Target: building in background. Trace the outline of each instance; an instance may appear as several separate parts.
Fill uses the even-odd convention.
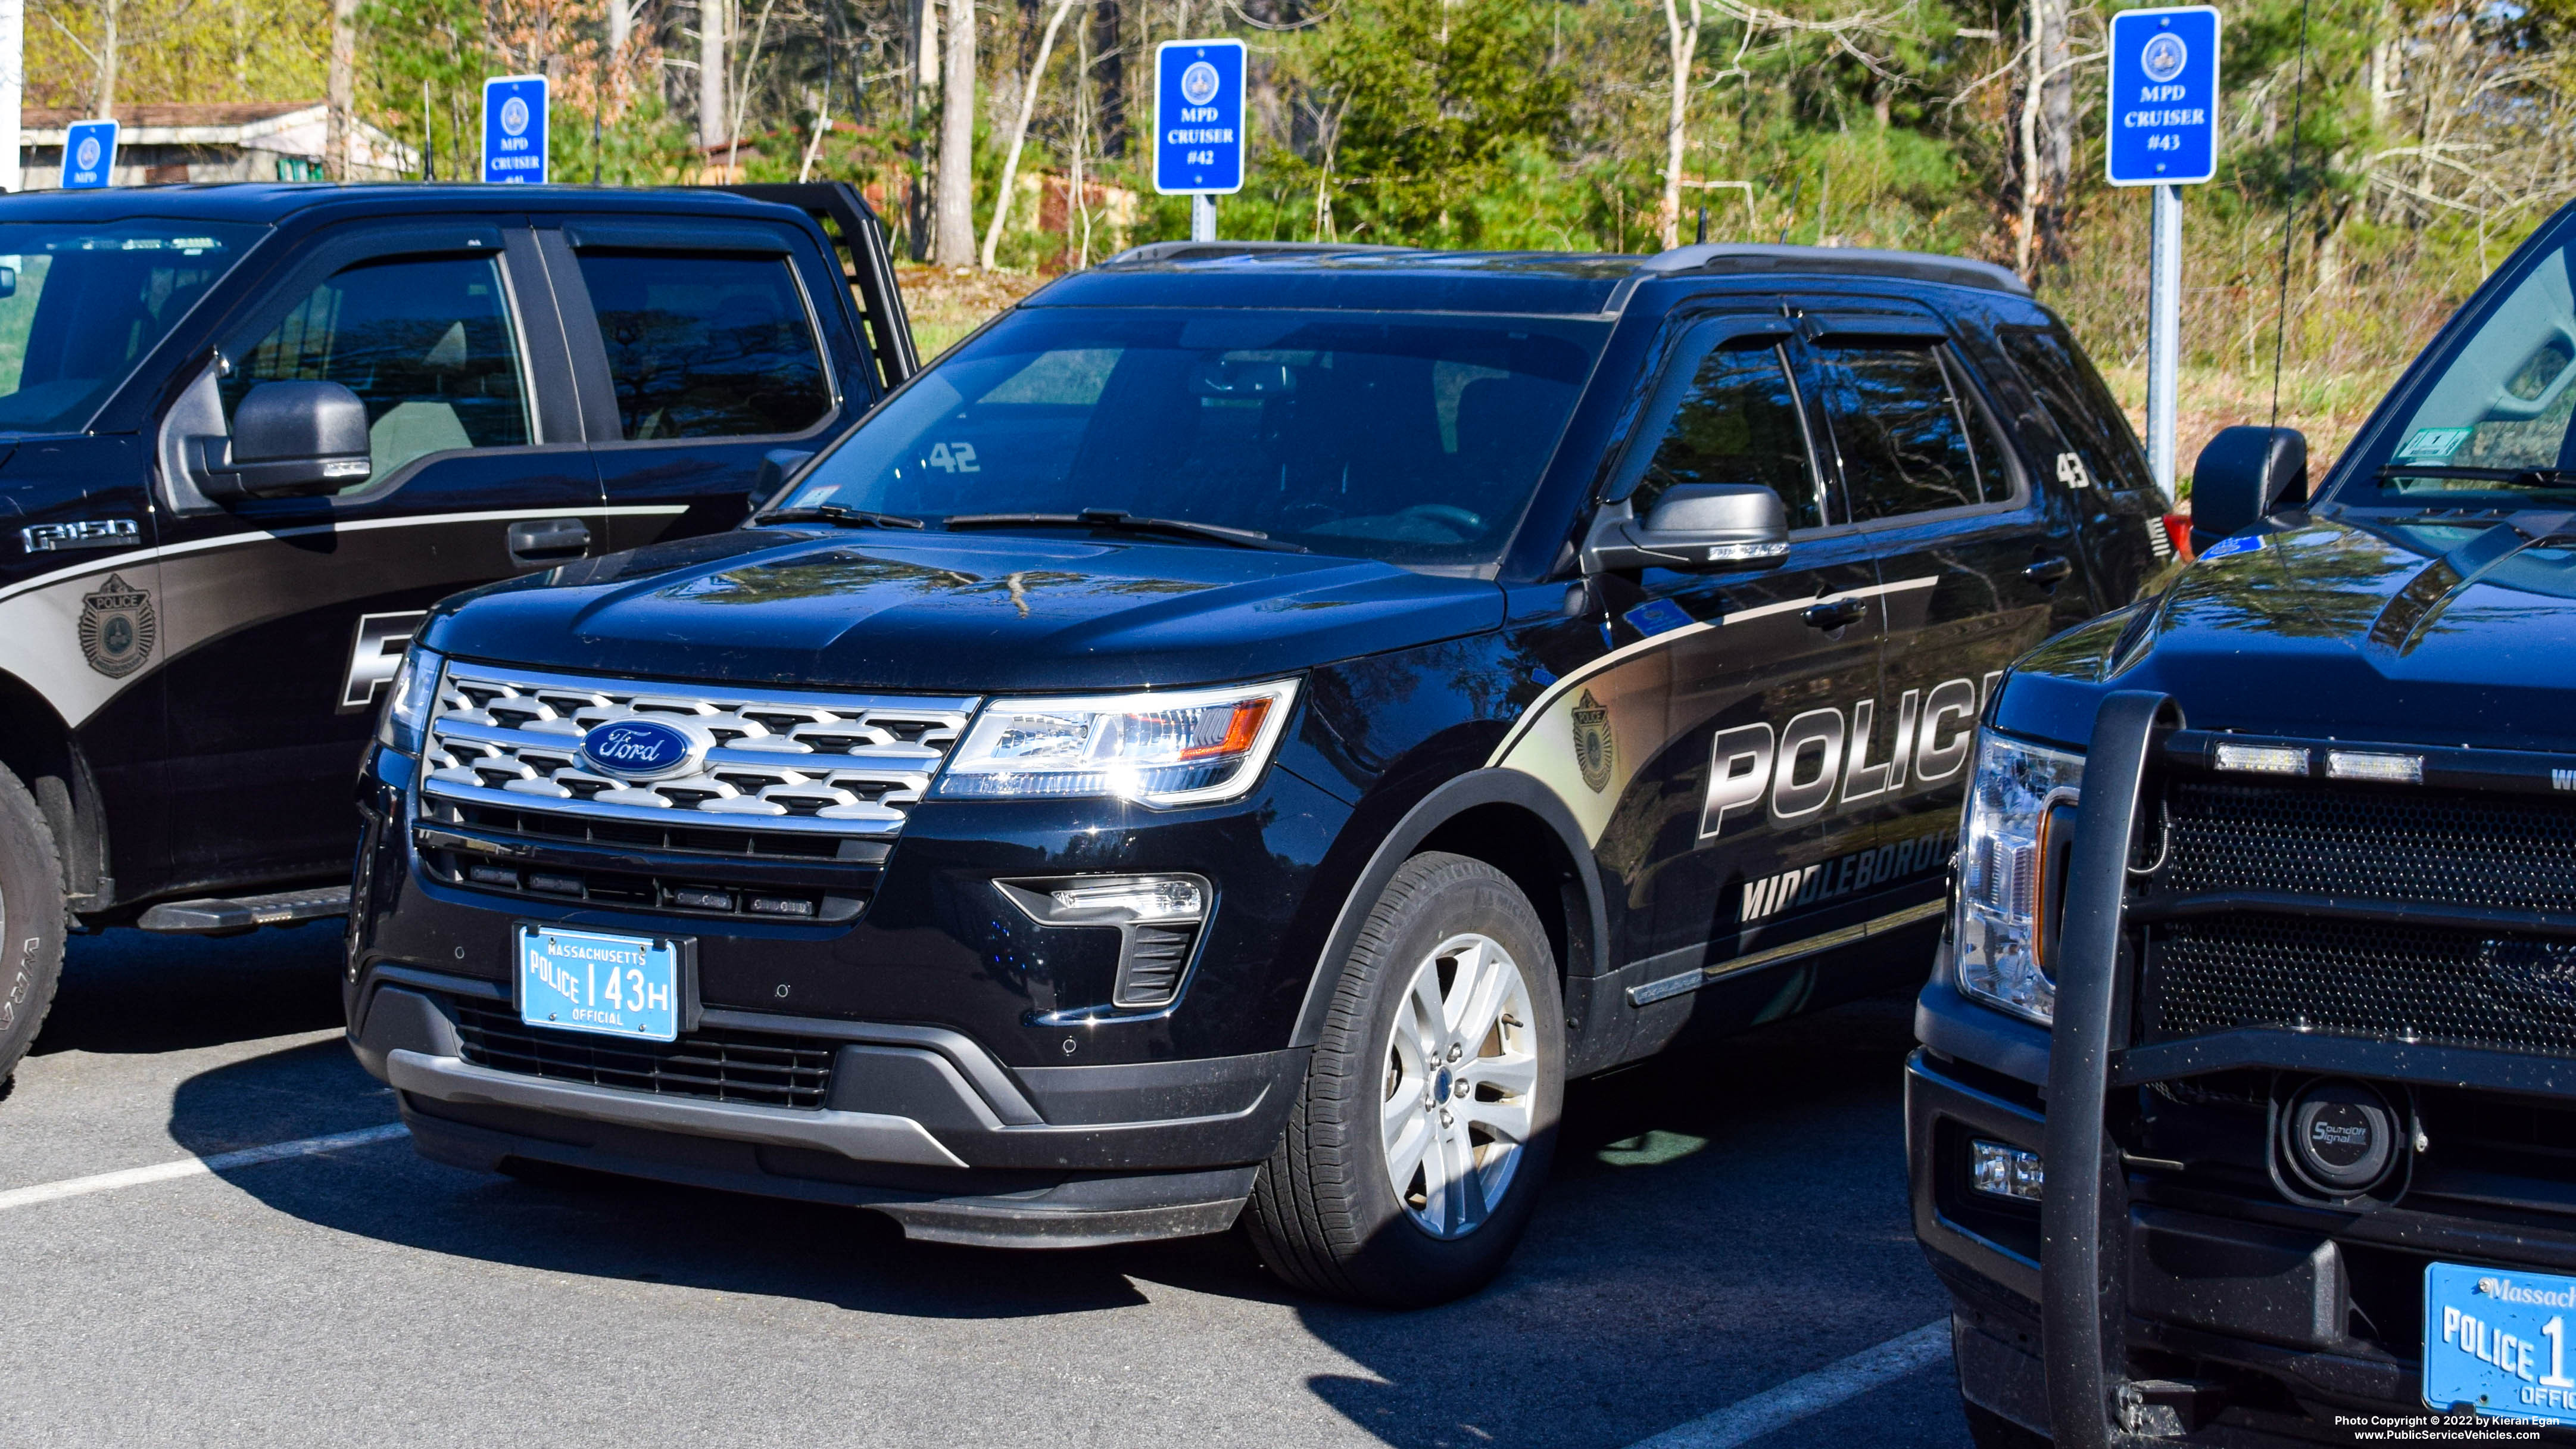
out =
[[[111,184],[120,186],[175,182],[323,180],[327,107],[318,100],[275,102],[151,103],[118,106],[119,140]],[[47,189],[57,184],[66,132],[71,123],[90,118],[85,111],[68,108],[27,108],[22,114],[22,163],[28,189]],[[390,180],[418,175],[417,150],[360,121],[351,139],[354,180]]]

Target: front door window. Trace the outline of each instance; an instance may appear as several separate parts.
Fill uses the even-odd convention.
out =
[[[372,478],[356,488],[372,487],[415,459],[444,451],[524,445],[532,439],[522,366],[495,259],[487,256],[374,262],[342,270],[311,290],[221,383],[227,421],[250,388],[267,381],[318,380],[346,385],[365,403],[370,426]]]

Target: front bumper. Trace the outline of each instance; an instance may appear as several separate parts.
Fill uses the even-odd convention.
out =
[[[2558,1055],[2259,1025],[2142,1042],[2136,1001],[2168,988],[2151,939],[2126,927],[2125,880],[2141,867],[2139,800],[2162,702],[2154,696],[2112,694],[2096,727],[2062,916],[2057,1023],[2041,1042],[2025,1024],[1966,1003],[1943,973],[1923,991],[1907,1088],[1911,1191],[1918,1238],[1952,1295],[1960,1389],[1970,1402],[2070,1446],[2165,1444],[2276,1445],[2353,1442],[2354,1419],[2423,1419],[2426,1268],[2435,1262],[2576,1277],[2576,1104]],[[2276,1151],[2287,1106],[2320,1077],[2357,1080],[2383,1093],[2401,1123],[2398,1165],[2357,1195],[2339,1200],[2292,1188]],[[1973,1190],[1971,1144],[1980,1139],[2042,1155],[2047,1181],[2038,1205]],[[2551,1428],[2541,1438],[2576,1443],[2576,1430]]]
[[[497,987],[471,979],[390,966],[367,974],[348,1034],[362,1065],[393,1087],[419,1150],[436,1160],[487,1171],[519,1158],[702,1186],[867,1207],[894,1217],[911,1237],[978,1244],[1070,1247],[1221,1231],[1231,1224],[1280,1128],[1304,1066],[1302,1050],[1177,1063],[1010,1071],[962,1035],[934,1028],[709,1010],[701,1026],[829,1047],[829,1085],[820,1107],[790,1108],[702,1095],[722,1087],[660,1092],[596,1084],[571,1067],[503,1071],[477,1062],[459,1018],[475,1009],[508,1010]]]

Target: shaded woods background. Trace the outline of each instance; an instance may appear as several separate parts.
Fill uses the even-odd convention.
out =
[[[542,70],[556,78],[558,175],[645,183],[808,174],[864,181],[919,257],[1026,272],[1077,266],[1133,241],[1186,234],[1186,203],[1153,196],[1143,171],[1153,43],[1189,35],[1239,34],[1252,46],[1254,127],[1251,184],[1222,207],[1223,235],[1474,247],[1650,250],[1691,232],[1704,205],[1710,237],[1963,251],[2021,267],[2134,399],[2142,380],[2146,198],[2100,184],[2102,49],[2107,10],[2052,0],[1310,0],[336,0],[351,107],[415,146],[428,129],[442,175],[469,174],[479,82],[485,75]],[[2312,0],[2304,21],[2295,0],[2226,5],[2224,155],[2219,179],[2187,199],[2186,437],[2267,411],[2284,241],[2291,271],[2283,410],[2329,453],[2431,328],[2518,239],[2576,191],[2568,43],[2576,0],[2471,5]],[[29,31],[30,104],[307,98],[327,93],[334,0],[35,0]],[[971,231],[938,223],[942,178]],[[936,290],[924,295],[933,342],[950,329]],[[978,283],[967,311],[1018,289]],[[1011,208],[993,226],[1007,165]]]

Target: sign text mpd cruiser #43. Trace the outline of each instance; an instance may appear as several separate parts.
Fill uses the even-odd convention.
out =
[[[1401,1305],[1469,1292],[1499,1270],[1544,1183],[1563,1083],[1668,1046],[1920,977],[1933,939],[1978,709],[2009,658],[2151,582],[2161,519],[2134,439],[2062,326],[1995,268],[1910,254],[1698,247],[1650,259],[1308,252],[1165,244],[1053,284],[902,388],[731,535],[567,564],[442,605],[412,641],[369,764],[346,989],[351,1039],[433,1157],[488,1169],[554,1163],[866,1206],[938,1240],[1062,1246],[1221,1230],[1247,1213],[1267,1264],[1305,1290]]]

